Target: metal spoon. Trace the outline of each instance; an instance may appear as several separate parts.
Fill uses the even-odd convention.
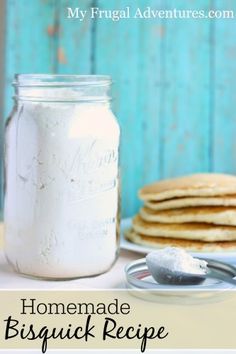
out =
[[[210,270],[205,274],[192,274],[183,272],[173,271],[167,268],[160,266],[155,262],[147,258],[146,259],[146,263],[149,270],[152,276],[159,284],[176,285],[196,285],[200,284],[207,278],[215,279],[232,284],[236,286],[236,281],[233,277],[224,275],[219,272],[215,271],[214,268],[207,268]]]

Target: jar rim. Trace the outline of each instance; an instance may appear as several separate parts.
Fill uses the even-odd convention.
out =
[[[89,75],[65,74],[15,74],[13,84],[13,86],[24,87],[57,87],[64,86],[68,87],[75,86],[89,86],[87,85],[96,86],[103,86],[110,85],[112,81],[110,75],[99,75],[93,74]]]

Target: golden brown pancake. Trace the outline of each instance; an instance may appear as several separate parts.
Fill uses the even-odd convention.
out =
[[[140,215],[142,219],[148,222],[169,223],[198,223],[208,223],[212,224],[223,225],[236,226],[236,207],[199,207],[183,208],[168,210],[161,211],[157,211],[150,209],[146,207],[140,208]]]
[[[182,208],[188,207],[207,206],[235,206],[236,208],[236,195],[225,195],[227,196],[209,197],[194,197],[174,198],[169,200],[163,201],[146,201],[145,204],[148,208],[155,210],[164,210]]]
[[[147,201],[152,201],[167,200],[178,197],[205,197],[220,196],[227,195],[236,194],[236,176],[224,174],[206,173],[204,174],[197,174],[181,177],[170,179],[162,180],[146,186],[139,190],[139,196],[142,200]]]
[[[142,234],[147,236],[158,237],[176,238],[181,239],[196,240],[200,240],[208,242],[223,241],[229,241],[236,240],[236,227],[233,226],[215,225],[203,223],[191,223],[179,224],[175,223],[171,224],[166,224],[154,222],[146,222],[137,214],[133,219],[133,228],[137,234]]]
[[[195,241],[181,239],[156,237],[148,236],[136,233],[132,228],[125,230],[125,236],[127,240],[136,244],[143,246],[156,248],[156,249],[170,246],[175,247],[179,247],[183,248],[187,251],[196,252],[231,252],[236,251],[236,241],[214,242],[208,242],[193,240]]]

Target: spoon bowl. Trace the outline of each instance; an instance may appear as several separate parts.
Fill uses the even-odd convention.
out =
[[[156,264],[152,264],[147,259],[147,265],[150,272],[150,273],[157,283],[161,284],[170,285],[196,285],[200,284],[205,281],[205,274],[193,274],[175,271],[173,271],[164,267],[162,267]]]
[[[222,281],[232,284],[236,286],[236,280],[229,276],[226,276],[213,270],[214,269],[208,268],[208,273],[201,274],[187,273],[178,271],[174,271],[165,267],[160,266],[155,262],[147,258],[146,259],[146,263],[149,271],[152,276],[157,283],[165,285],[198,285],[204,282],[208,278],[216,279]]]

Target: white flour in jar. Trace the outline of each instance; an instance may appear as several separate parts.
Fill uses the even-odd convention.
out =
[[[9,261],[19,272],[36,276],[50,278],[68,278],[98,274],[107,270],[115,260],[117,248],[118,179],[118,162],[119,128],[108,105],[104,103],[72,103],[28,102],[19,105],[16,119],[8,126],[6,151],[8,164],[7,169],[7,186],[5,203],[6,243],[6,254]]]

